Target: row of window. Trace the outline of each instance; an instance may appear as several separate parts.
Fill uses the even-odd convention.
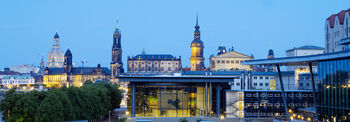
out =
[[[288,94],[287,97],[313,97],[313,94]],[[260,97],[281,97],[281,94],[260,94]],[[246,97],[259,97],[259,94],[255,93],[256,94],[248,94],[247,92]]]
[[[160,69],[157,67],[151,68],[153,67],[148,67],[147,70],[144,68],[146,67],[139,68],[135,67],[137,68],[130,68],[135,70],[134,71],[159,71],[157,70],[162,71],[172,71],[172,68],[170,67],[167,68],[167,70],[163,67],[160,68]],[[180,69],[181,68],[177,69],[180,70]]]
[[[263,83],[259,83],[259,86],[263,86]],[[269,83],[265,83],[265,86],[269,86]],[[253,83],[254,86],[257,86],[257,83]]]
[[[35,83],[31,81],[2,81],[2,84],[17,83],[15,84],[20,83]]]
[[[274,77],[265,77],[265,79],[274,79]],[[264,77],[262,76],[260,76],[259,79],[264,79]],[[258,79],[258,77],[256,76],[253,77],[254,79]]]
[[[137,63],[139,62],[131,62],[131,64],[145,64],[145,62]],[[170,63],[169,61],[168,65],[173,64],[178,65],[178,63],[173,63],[175,62]],[[153,64],[157,65],[159,63],[156,62]],[[150,65],[151,63],[150,62],[146,63]],[[164,63],[160,63],[163,65]],[[165,64],[166,64],[167,63],[165,63]]]
[[[261,104],[257,103],[246,103],[245,106],[246,108],[252,106],[254,107],[259,106],[264,106],[273,107],[277,107],[284,106],[284,104],[278,102],[276,103],[259,103]],[[303,102],[305,103],[288,103],[288,106],[301,107],[307,107],[312,105],[314,103],[309,103]]]
[[[239,64],[243,62],[243,60],[217,60],[216,63],[223,63],[230,64],[228,63],[235,64]]]
[[[266,113],[262,112],[256,113],[251,112],[247,112],[246,111],[245,116],[260,116],[258,115],[263,116],[271,116],[275,115],[276,116],[280,116],[280,115],[284,116],[287,114],[283,113],[274,113],[276,114],[270,113]],[[313,114],[311,113],[298,113],[298,115],[305,116],[313,116]]]

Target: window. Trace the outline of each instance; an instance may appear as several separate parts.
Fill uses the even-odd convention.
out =
[[[309,83],[306,83],[306,86],[309,86]]]
[[[215,61],[218,63],[220,63],[220,60]]]
[[[260,86],[263,86],[263,83],[259,83]]]
[[[259,79],[263,79],[263,77],[259,77]]]
[[[226,60],[226,63],[230,63],[230,61],[228,60]]]
[[[234,64],[234,60],[231,60],[231,63]]]
[[[239,61],[238,60],[235,61],[238,65]]]
[[[256,75],[254,78],[255,79],[257,79]]]
[[[223,60],[221,60],[221,63],[225,63],[225,61]]]
[[[301,86],[303,86],[303,83],[298,84]]]
[[[269,77],[265,77],[265,79],[269,79]]]
[[[257,83],[254,83],[254,86],[257,86]]]
[[[269,86],[269,83],[265,83],[265,86]]]
[[[240,83],[236,83],[237,86],[240,86]]]

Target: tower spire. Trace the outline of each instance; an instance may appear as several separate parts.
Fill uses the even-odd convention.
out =
[[[198,26],[198,12],[197,10],[196,22],[196,26]]]
[[[118,19],[118,15],[116,18],[116,29],[119,29],[118,24],[119,20]]]

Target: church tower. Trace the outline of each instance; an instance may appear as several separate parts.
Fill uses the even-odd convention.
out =
[[[190,66],[190,70],[193,71],[201,71],[205,69],[204,64],[203,50],[204,46],[203,42],[200,39],[200,30],[199,32],[200,26],[198,24],[198,11],[197,13],[196,24],[194,34],[194,39],[191,43],[191,49]]]
[[[73,65],[72,60],[72,54],[70,50],[68,49],[65,53],[64,58],[64,62],[63,67],[64,73],[71,74],[72,72]]]
[[[117,20],[117,26],[114,32],[113,37],[112,55],[112,60],[110,65],[111,67],[111,78],[114,78],[115,76],[121,74],[119,73],[124,73],[123,65],[122,61],[122,57],[121,40],[121,35],[120,31],[118,27],[118,18]]]
[[[56,32],[53,39],[53,45],[51,50],[49,51],[47,59],[47,67],[52,68],[62,68],[63,66],[64,56],[63,52],[60,48],[60,38],[57,32]]]

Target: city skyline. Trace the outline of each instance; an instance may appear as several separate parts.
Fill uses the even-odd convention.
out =
[[[345,1],[333,2],[329,2],[321,1],[318,5],[308,8],[313,2],[305,3],[301,4],[297,2],[283,2],[270,0],[253,3],[236,3],[226,1],[222,3],[213,3],[210,9],[211,3],[196,1],[197,5],[195,6],[191,3],[182,6],[181,11],[177,11],[176,5],[181,6],[181,3],[173,3],[175,6],[168,6],[164,3],[160,2],[139,2],[135,4],[127,2],[118,4],[119,2],[96,3],[91,1],[82,3],[82,1],[66,2],[32,2],[26,5],[26,1],[22,3],[10,2],[3,4],[0,10],[4,12],[4,19],[0,20],[0,31],[3,35],[0,39],[2,43],[1,54],[6,59],[1,61],[0,69],[14,65],[25,64],[30,64],[39,65],[42,56],[46,59],[49,51],[52,46],[52,37],[57,30],[61,38],[61,49],[65,51],[69,48],[72,52],[74,56],[73,62],[77,63],[82,60],[88,60],[87,66],[96,66],[96,64],[101,64],[105,67],[109,67],[111,56],[112,41],[113,32],[116,26],[116,18],[118,15],[119,21],[119,25],[122,35],[123,62],[127,62],[127,56],[134,56],[141,53],[144,48],[148,54],[171,54],[175,56],[181,56],[183,67],[189,66],[190,48],[190,44],[193,39],[193,27],[195,26],[196,12],[199,11],[199,24],[201,27],[201,39],[206,47],[204,48],[205,66],[209,66],[209,56],[216,53],[217,48],[221,45],[229,47],[234,46],[235,50],[249,55],[254,54],[255,59],[266,58],[268,53],[268,49],[273,48],[276,57],[281,57],[285,56],[285,51],[291,48],[309,44],[324,47],[324,27],[327,17],[342,10],[348,9]],[[143,4],[155,6],[150,8],[143,6]],[[251,5],[252,5],[243,7],[239,5]],[[113,9],[113,5],[118,6]]]

